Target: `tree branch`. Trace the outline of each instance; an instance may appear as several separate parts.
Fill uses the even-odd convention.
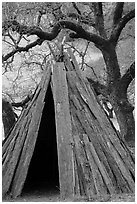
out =
[[[119,83],[120,83],[120,87],[119,87],[122,92],[125,93],[127,92],[127,89],[132,80],[135,78],[135,63],[134,61],[126,72],[122,77]]]
[[[75,32],[76,33],[71,34],[70,38],[82,38],[94,43],[99,48],[107,48],[108,42],[108,41],[102,38],[102,37],[84,30],[81,25],[74,23],[70,21],[60,21],[55,25],[51,31],[52,32],[45,32],[40,29],[41,28],[35,27],[31,27],[19,24],[18,22],[14,20],[13,22],[12,20],[9,24],[12,29],[20,34],[35,35],[36,35],[39,37],[38,41],[36,41],[33,43],[32,43],[24,48],[19,48],[19,47],[15,50],[13,51],[3,58],[3,60],[4,60],[10,57],[14,54],[18,52],[25,51],[29,51],[27,50],[31,48],[38,44],[43,42],[44,40],[48,40],[50,41],[57,37],[57,36],[61,30],[62,29],[69,29]],[[40,40],[41,38],[41,42]]]
[[[74,36],[70,36],[72,37],[81,38],[86,39],[86,40],[94,42],[95,44],[102,45],[105,43],[106,45],[106,41],[101,37],[84,30],[81,25],[74,23],[70,21],[65,21],[61,20],[63,21],[59,21],[53,28],[51,32],[45,32],[38,28],[33,28],[31,27],[26,29],[26,25],[25,28],[25,34],[36,35],[41,39],[48,40],[52,40],[57,37],[57,36],[61,30],[61,29],[65,29],[65,28],[69,29],[73,31],[78,35]],[[21,31],[24,30],[22,27]]]
[[[81,12],[77,6],[75,2],[72,2],[73,7],[75,8],[79,15],[81,15]]]
[[[97,29],[100,35],[101,36],[106,39],[107,37],[104,27],[104,19],[103,12],[102,3],[100,2],[96,2],[98,3],[93,3],[94,12],[95,20],[96,29]]]
[[[115,24],[111,33],[110,40],[109,38],[110,42],[111,42],[116,46],[118,40],[121,33],[123,29],[129,21],[135,17],[135,10],[136,9],[132,10],[120,19],[119,21],[116,25]]]
[[[26,52],[30,49],[36,46],[37,45],[41,45],[44,40],[38,39],[37,40],[29,44],[25,47],[18,47],[6,55],[4,56],[2,56],[2,62],[3,62],[7,60],[11,57],[18,52],[26,51]]]
[[[113,23],[114,25],[117,24],[120,19],[121,19],[123,11],[124,3],[125,2],[120,2],[116,3],[116,5],[113,18]]]

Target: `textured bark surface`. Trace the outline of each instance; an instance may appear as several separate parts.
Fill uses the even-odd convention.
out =
[[[72,129],[70,113],[69,107],[68,94],[68,88],[66,78],[66,73],[64,63],[59,63],[54,66],[53,67],[53,75],[52,80],[53,88],[52,86],[55,108],[56,127],[57,137],[58,154],[59,174],[59,179],[60,187],[61,197],[64,198],[71,196],[73,197],[74,195],[74,177],[73,158],[73,154],[71,146],[72,140]]]

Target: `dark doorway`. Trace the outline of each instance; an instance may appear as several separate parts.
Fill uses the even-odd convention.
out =
[[[53,97],[51,89],[51,87],[49,84],[47,91],[45,99],[45,104],[41,121],[35,148],[34,151],[30,164],[26,180],[24,185],[23,192],[31,192],[38,191],[42,193],[42,192],[54,189],[58,190],[59,188],[59,183],[58,162],[57,151],[56,134],[55,119],[54,104]]]

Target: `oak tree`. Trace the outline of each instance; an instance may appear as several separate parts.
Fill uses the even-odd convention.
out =
[[[4,40],[7,36],[13,44],[12,49],[7,53],[2,56],[3,63],[13,60],[16,53],[28,52],[33,48],[37,46],[41,46],[44,42],[56,40],[62,31],[66,31],[65,34],[70,40],[83,39],[89,43],[94,43],[95,47],[101,51],[105,64],[106,76],[106,80],[105,84],[101,84],[100,81],[89,80],[97,94],[102,94],[111,104],[116,115],[120,128],[121,137],[130,145],[134,146],[135,132],[135,124],[133,114],[134,106],[129,102],[127,92],[128,88],[135,76],[135,61],[132,62],[124,74],[121,74],[121,67],[119,63],[116,49],[119,42],[126,30],[125,28],[130,24],[132,31],[130,34],[133,38],[135,12],[134,3],[127,3],[121,2],[115,3],[89,2],[56,3],[52,2],[44,3],[39,2],[35,3],[3,3],[3,21],[2,30],[3,38]],[[36,36],[36,39],[24,46],[19,45],[22,39],[26,40],[31,36]],[[17,36],[15,39],[15,33]]]

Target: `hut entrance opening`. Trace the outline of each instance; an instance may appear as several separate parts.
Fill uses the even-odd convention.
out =
[[[42,192],[54,190],[58,190],[59,188],[59,180],[58,163],[57,148],[56,135],[55,116],[54,103],[51,87],[49,84],[45,98],[45,105],[44,107],[42,116],[40,126],[36,143],[33,155],[30,163],[28,172],[22,193],[28,192],[32,192],[37,191]]]

